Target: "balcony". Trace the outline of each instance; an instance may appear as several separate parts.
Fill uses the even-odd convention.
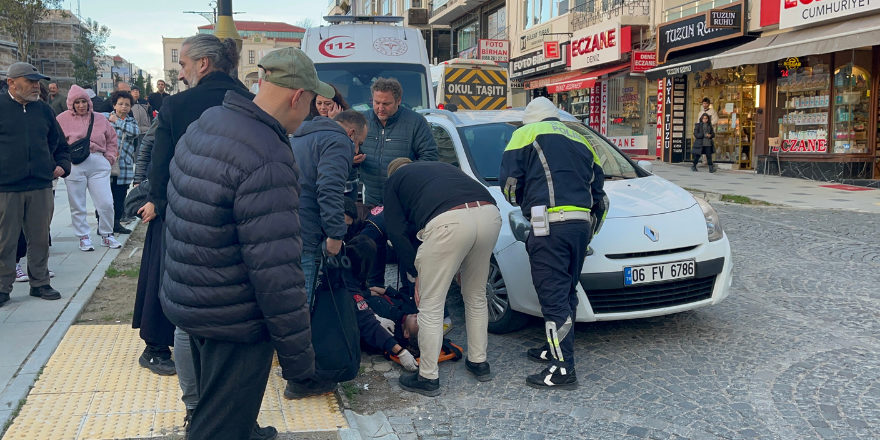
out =
[[[667,22],[690,16],[699,13],[707,11],[711,9],[718,8],[739,0],[693,0],[680,5],[665,9],[663,13],[663,22]]]
[[[428,3],[429,15],[429,25],[448,25],[460,17],[472,10],[489,1],[490,0],[436,0]]]
[[[587,0],[586,3],[571,8],[571,31],[575,32],[601,22],[620,18],[621,25],[650,25],[650,18],[651,0]]]
[[[335,15],[342,15],[347,14],[350,10],[350,0],[329,0],[327,11],[326,15],[330,16]]]

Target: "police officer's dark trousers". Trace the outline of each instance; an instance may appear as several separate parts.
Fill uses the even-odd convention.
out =
[[[530,262],[532,277],[545,320],[548,342],[554,365],[563,368],[574,368],[574,325],[578,303],[577,288],[588,246],[592,237],[592,229],[589,221],[571,220],[550,224],[550,235],[541,237],[530,235],[526,244]]]

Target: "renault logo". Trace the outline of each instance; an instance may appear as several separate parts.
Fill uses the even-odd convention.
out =
[[[644,228],[644,233],[648,238],[654,242],[657,242],[659,239],[659,234],[652,228],[651,227],[646,225]]]

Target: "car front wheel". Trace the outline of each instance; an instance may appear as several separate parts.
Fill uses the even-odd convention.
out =
[[[488,331],[497,334],[501,334],[513,332],[518,330],[525,326],[528,322],[529,316],[513,310],[510,306],[508,290],[499,266],[493,255],[490,265],[490,272],[488,278],[486,291],[489,321],[488,326]]]

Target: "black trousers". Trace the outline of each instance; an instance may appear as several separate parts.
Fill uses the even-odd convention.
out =
[[[114,226],[119,225],[124,212],[124,203],[130,184],[117,184],[118,177],[114,176],[111,176],[111,189],[114,205]]]
[[[188,438],[192,440],[248,440],[255,426],[271,370],[272,358],[274,350],[270,343],[244,344],[190,337],[191,348],[199,393],[199,400],[192,417],[191,428]]]
[[[532,277],[547,327],[548,344],[553,345],[557,344],[561,352],[561,358],[554,355],[553,364],[561,368],[574,368],[574,325],[578,303],[577,288],[589,244],[592,237],[592,229],[590,223],[585,221],[568,221],[550,224],[550,235],[541,237],[530,235],[527,240],[526,247],[529,255]],[[554,333],[550,331],[550,322],[555,326]],[[555,351],[551,348],[551,355]]]
[[[700,160],[701,155],[692,154],[693,158],[693,166],[697,166]],[[709,166],[713,166],[712,155],[706,153],[707,163]]]

